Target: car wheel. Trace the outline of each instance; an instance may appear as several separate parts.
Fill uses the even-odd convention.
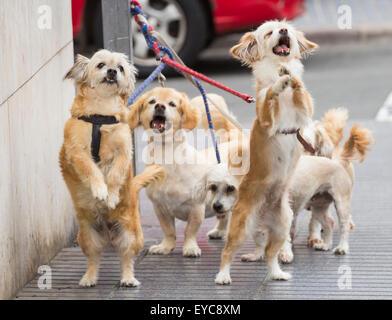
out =
[[[208,23],[207,16],[200,1],[194,0],[141,0],[142,9],[152,27],[163,36],[168,43],[179,55],[188,66],[194,64],[199,53],[204,47],[208,37]],[[144,77],[151,73],[158,63],[155,58],[153,51],[148,48],[143,35],[139,26],[133,23],[133,54],[134,62],[139,71],[139,75]],[[172,75],[176,73],[171,67],[165,67],[164,75]]]

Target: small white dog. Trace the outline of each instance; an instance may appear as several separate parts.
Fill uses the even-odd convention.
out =
[[[238,195],[238,181],[234,176],[230,174],[226,163],[222,163],[219,165],[214,166],[207,178],[207,182],[206,186],[207,190],[206,203],[206,211],[205,218],[215,216],[218,220],[218,221],[215,227],[211,230],[207,234],[210,239],[223,239],[226,235],[228,222],[229,220],[229,215],[236,200]]]
[[[309,229],[308,244],[317,250],[327,251],[331,249],[334,223],[333,219],[329,212],[331,204],[335,205],[337,215],[339,222],[340,238],[339,245],[332,251],[336,254],[346,254],[349,250],[349,231],[353,227],[351,217],[350,204],[354,180],[354,168],[351,161],[358,159],[362,162],[365,158],[370,144],[375,140],[369,131],[356,125],[351,128],[349,137],[334,159],[330,159],[325,157],[302,155],[299,161],[290,184],[290,201],[294,216],[290,234],[280,252],[280,260],[284,263],[289,263],[293,261],[292,242],[295,236],[296,222],[299,213],[305,209],[309,209],[312,213]],[[257,261],[263,259],[266,242],[264,234],[261,234],[261,240],[253,253],[242,256],[242,261]]]
[[[218,221],[214,229],[208,233],[209,239],[220,239],[225,237],[230,213],[234,204],[237,199],[238,190],[238,186],[242,177],[249,169],[249,137],[230,122],[215,106],[217,106],[232,118],[236,120],[235,115],[230,111],[224,98],[217,94],[212,93],[207,95],[209,103],[210,112],[213,123],[215,134],[219,143],[218,147],[222,164],[225,169],[220,169],[220,171],[229,169],[230,175],[223,180],[216,178],[212,188],[217,190],[209,193],[207,199],[207,205],[214,210]],[[205,111],[205,105],[201,96],[197,96],[190,101],[193,108],[196,109],[199,115],[199,121],[198,128],[203,129],[208,135],[210,130]],[[210,163],[216,162],[216,151],[214,147],[202,151]],[[211,196],[217,199],[222,199],[218,201],[223,204],[223,210],[215,210],[220,208],[218,207],[214,208],[210,207],[213,202]]]
[[[354,168],[351,161],[359,159],[361,163],[366,157],[366,153],[369,149],[369,145],[375,141],[369,130],[362,128],[358,125],[354,125],[350,131],[350,135],[344,144],[338,155],[332,159],[321,157],[302,156],[296,170],[290,187],[293,206],[294,217],[290,233],[293,240],[295,236],[296,222],[299,212],[306,208],[310,209],[312,213],[309,230],[308,244],[318,250],[330,250],[332,246],[333,227],[334,225],[333,219],[329,213],[329,209],[332,202],[335,206],[339,223],[340,239],[339,243],[333,251],[336,254],[346,254],[349,250],[349,231],[353,226],[351,216],[351,198],[354,181]],[[282,253],[283,256],[292,256],[291,247],[284,246],[290,250]],[[321,237],[321,227],[323,232]]]

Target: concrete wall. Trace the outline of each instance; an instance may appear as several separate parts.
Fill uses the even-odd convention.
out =
[[[75,92],[71,82],[63,82],[62,78],[73,62],[71,0],[1,0],[0,9],[0,204],[0,299],[10,298],[29,280],[36,274],[39,266],[45,264],[63,247],[74,238],[76,227],[72,204],[59,170],[58,155],[63,137],[63,126],[69,115],[69,111]],[[51,12],[51,23],[44,18],[49,17]]]

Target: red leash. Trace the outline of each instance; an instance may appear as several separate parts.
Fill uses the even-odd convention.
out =
[[[242,99],[248,103],[255,102],[255,99],[250,95],[241,93],[218,82],[186,66],[179,63],[168,57],[164,56],[164,52],[161,49],[156,38],[152,36],[154,29],[147,23],[143,23],[139,18],[140,14],[142,18],[141,6],[139,2],[135,0],[130,0],[131,8],[131,13],[134,17],[136,22],[140,26],[145,37],[148,45],[154,52],[157,57],[163,62],[167,64],[176,69],[189,74],[199,79],[219,88],[228,92]]]
[[[162,57],[162,62],[163,62],[183,72],[185,72],[201,80],[219,88],[239,97],[245,101],[249,103],[255,102],[255,100],[252,96],[247,94],[243,94],[220,83],[204,75],[189,68],[167,57]]]

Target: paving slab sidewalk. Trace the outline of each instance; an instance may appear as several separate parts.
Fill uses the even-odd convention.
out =
[[[350,253],[344,256],[336,256],[329,252],[314,251],[306,246],[308,213],[302,213],[299,225],[300,230],[294,246],[295,259],[292,264],[283,266],[284,270],[291,272],[294,278],[287,282],[278,282],[264,281],[266,270],[265,262],[251,263],[241,263],[240,254],[248,252],[253,249],[253,242],[247,241],[236,257],[232,269],[233,284],[229,286],[219,286],[214,284],[214,278],[219,268],[220,256],[225,241],[207,239],[206,232],[214,226],[214,218],[205,221],[199,233],[199,243],[202,250],[201,258],[194,259],[181,257],[181,248],[185,223],[177,223],[178,245],[174,252],[167,256],[152,256],[146,254],[148,246],[159,241],[162,237],[162,233],[149,201],[141,194],[141,207],[143,228],[146,240],[145,248],[136,261],[136,276],[143,284],[138,288],[119,288],[120,270],[116,252],[108,251],[103,256],[98,284],[95,288],[80,288],[77,283],[85,271],[86,261],[79,247],[64,248],[50,263],[52,270],[52,290],[39,290],[37,284],[39,275],[17,294],[16,299],[209,299],[213,300],[226,299],[392,299],[392,186],[391,152],[384,152],[389,149],[390,124],[368,121],[363,124],[372,130],[378,142],[364,163],[356,165],[356,178],[352,204],[352,213],[356,228],[351,232]],[[334,244],[337,244],[338,234],[335,229]]]

